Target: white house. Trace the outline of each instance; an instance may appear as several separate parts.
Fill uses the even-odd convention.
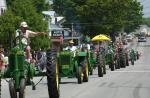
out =
[[[0,15],[2,15],[5,11],[7,7],[6,4],[6,0],[0,0]]]
[[[51,37],[51,33],[54,32],[60,32],[64,31],[64,27],[63,29],[61,25],[65,20],[64,17],[60,16],[57,16],[55,12],[56,11],[43,11],[42,13],[46,16],[51,18],[48,22],[49,26],[48,24],[49,34]]]

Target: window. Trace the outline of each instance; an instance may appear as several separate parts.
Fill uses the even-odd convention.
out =
[[[2,7],[1,10],[1,15],[4,14],[5,11]]]
[[[2,7],[1,10],[1,16],[4,12],[4,11]]]

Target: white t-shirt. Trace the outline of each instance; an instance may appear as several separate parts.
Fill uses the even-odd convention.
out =
[[[69,46],[64,49],[67,50],[75,51],[77,48],[76,46],[72,46],[72,47]]]
[[[37,33],[29,30],[26,30],[26,33],[23,33],[24,37],[29,38],[29,37],[33,37],[35,36],[33,35]],[[16,32],[16,37],[19,36],[19,32]]]

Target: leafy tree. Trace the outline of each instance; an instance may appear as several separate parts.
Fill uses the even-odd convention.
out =
[[[0,16],[0,36],[1,40],[0,38],[0,44],[2,44],[5,48],[10,46],[8,45],[10,44],[8,44],[10,40],[9,37],[9,35],[12,35],[14,40],[15,32],[16,29],[19,25],[18,26],[19,22],[23,19],[21,17],[17,16],[16,16],[11,12],[13,11],[7,10],[7,11],[4,15]]]
[[[43,12],[41,11],[49,10],[51,8],[49,3],[44,0],[32,0],[35,7],[36,7],[36,11],[39,13]]]
[[[144,18],[142,22],[142,24],[144,24],[150,27],[150,17],[148,18]]]
[[[65,16],[68,23],[76,22],[80,22],[79,23],[82,29],[81,32],[84,32],[84,34],[87,34],[88,31],[89,33],[88,34],[94,36],[100,33],[114,34],[114,32],[116,32],[120,31],[123,26],[126,30],[132,30],[138,25],[141,23],[142,15],[142,8],[140,4],[140,3],[135,0],[65,0],[63,3],[59,0],[54,0],[57,2],[54,2],[54,7],[53,7],[58,13],[63,15]],[[61,11],[62,9],[63,8],[63,11]],[[61,7],[62,5],[63,7]],[[61,13],[62,12],[64,13]]]
[[[43,2],[40,0],[39,1],[35,3],[35,0],[34,1],[30,0],[14,0],[11,2],[8,0],[9,8],[11,11],[11,12],[14,16],[19,18],[20,20],[18,21],[14,19],[13,22],[10,23],[10,29],[9,27],[10,32],[15,32],[16,29],[18,29],[21,21],[26,21],[28,23],[29,27],[30,30],[37,31],[43,31],[47,32],[47,21],[45,21],[43,20],[43,16],[41,12],[42,10],[46,10],[47,6],[48,5],[43,5],[45,4],[44,0],[43,1]],[[37,48],[45,47],[42,45],[46,45],[47,48],[50,43],[49,39],[48,39],[45,37],[39,37],[37,38],[31,38],[31,45],[33,48],[34,50],[34,47],[39,47]],[[2,32],[6,32],[7,28],[3,27],[5,25],[1,25],[2,28],[5,28]],[[12,18],[7,18],[4,20],[9,21],[5,23],[7,24],[10,20]],[[40,9],[36,9],[40,6],[42,7]],[[47,39],[47,43],[48,45],[45,44],[46,39]],[[2,20],[0,20],[0,21],[4,21]],[[34,42],[32,41],[33,39],[34,41]],[[4,17],[6,16],[1,16]],[[1,33],[3,34],[5,33]],[[2,36],[4,35],[0,35]]]
[[[142,11],[143,9],[141,5],[140,6],[140,2],[135,1],[131,1],[127,10],[126,20],[129,22],[125,25],[126,29],[125,27],[126,31],[126,32],[130,32],[134,30],[135,28],[139,27],[139,26],[142,22],[142,18],[143,14]]]

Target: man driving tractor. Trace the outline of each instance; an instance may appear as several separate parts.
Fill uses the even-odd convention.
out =
[[[43,34],[44,35],[48,33],[40,32],[34,32],[30,30],[29,29],[27,23],[28,22],[23,21],[22,23],[21,21],[20,28],[21,29],[19,29],[24,37],[28,40],[29,40],[29,37],[34,37],[35,35],[39,35]],[[27,44],[26,48],[25,46],[26,58],[27,62],[30,62],[32,56],[30,54],[30,46]],[[16,37],[19,36],[19,32],[16,31]]]
[[[73,47],[74,43],[73,40],[70,40],[69,42],[69,46],[66,47],[65,50],[75,51],[77,49],[74,45]]]

